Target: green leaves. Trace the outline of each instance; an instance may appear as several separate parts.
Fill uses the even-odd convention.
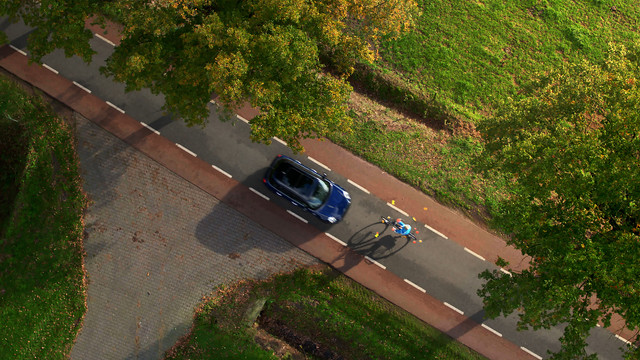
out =
[[[635,52],[629,53],[623,46],[611,45],[608,57],[602,65],[594,65],[586,62],[568,65],[534,80],[518,98],[508,100],[494,118],[478,127],[487,141],[485,156],[490,158],[488,165],[503,171],[512,176],[513,190],[509,200],[502,204],[503,212],[496,217],[495,226],[512,236],[510,242],[531,257],[530,268],[525,272],[508,277],[495,273],[485,273],[480,276],[488,281],[480,292],[491,315],[507,314],[518,308],[524,309],[520,316],[521,326],[545,327],[563,323],[568,324],[562,339],[563,348],[556,358],[586,358],[583,348],[588,332],[600,318],[615,311],[626,319],[628,327],[632,329],[639,327],[640,294],[637,280],[640,276],[640,214],[634,200],[640,198],[640,119],[640,91],[635,80],[640,73]],[[504,296],[513,301],[503,303]]]

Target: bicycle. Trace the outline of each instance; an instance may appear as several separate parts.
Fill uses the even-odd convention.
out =
[[[409,232],[403,235],[400,231],[402,229],[402,225],[400,223],[399,225],[400,219],[397,219],[392,221],[390,216],[387,217],[381,216],[381,222],[388,226],[390,225],[394,227],[394,231],[399,234],[409,239],[413,240],[413,242],[417,242],[417,237],[413,233],[410,225],[406,224],[404,225],[409,227]]]

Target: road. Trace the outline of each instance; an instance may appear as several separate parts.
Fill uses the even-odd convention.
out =
[[[323,164],[305,155],[295,155],[276,138],[270,146],[250,142],[248,124],[239,117],[227,122],[219,121],[213,106],[207,127],[189,127],[162,112],[163,97],[151,94],[148,90],[125,93],[123,85],[101,75],[99,69],[111,53],[114,46],[95,36],[90,44],[97,53],[91,64],[87,65],[78,58],[65,58],[63,51],[57,51],[41,59],[48,68],[73,81],[79,86],[124,112],[224,173],[290,211],[304,221],[331,235],[415,286],[479,323],[490,328],[512,342],[541,357],[546,356],[547,350],[558,350],[558,339],[562,333],[560,328],[542,331],[516,331],[516,316],[491,320],[484,319],[481,299],[475,294],[482,284],[476,275],[484,270],[497,268],[457,243],[446,238],[436,229],[430,229],[419,223],[411,222],[413,226],[421,230],[419,236],[423,243],[414,244],[395,236],[378,221],[381,215],[410,219],[412,214],[403,214],[402,210],[370,193],[356,183],[331,170],[332,163]],[[269,192],[262,183],[263,172],[278,153],[298,158],[302,163],[323,172],[350,192],[353,203],[343,222],[333,225],[325,224]],[[598,353],[601,359],[622,359],[622,342],[605,329],[596,328],[590,337],[588,351]],[[14,48],[26,51],[29,29],[21,23],[12,24],[4,20],[0,22],[0,29],[6,32]]]

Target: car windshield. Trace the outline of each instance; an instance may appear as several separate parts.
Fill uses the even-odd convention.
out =
[[[310,174],[304,173],[288,161],[282,161],[277,163],[273,170],[272,177],[281,184],[290,189],[301,197],[307,204],[310,208],[315,209],[319,208],[327,199],[330,191],[329,184],[324,180],[318,178]]]

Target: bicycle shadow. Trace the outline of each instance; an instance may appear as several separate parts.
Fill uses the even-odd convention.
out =
[[[410,243],[410,239],[395,233],[391,230],[392,226],[379,222],[377,222],[366,226],[351,236],[347,242],[347,244],[352,250],[376,260],[387,258],[399,252]]]

